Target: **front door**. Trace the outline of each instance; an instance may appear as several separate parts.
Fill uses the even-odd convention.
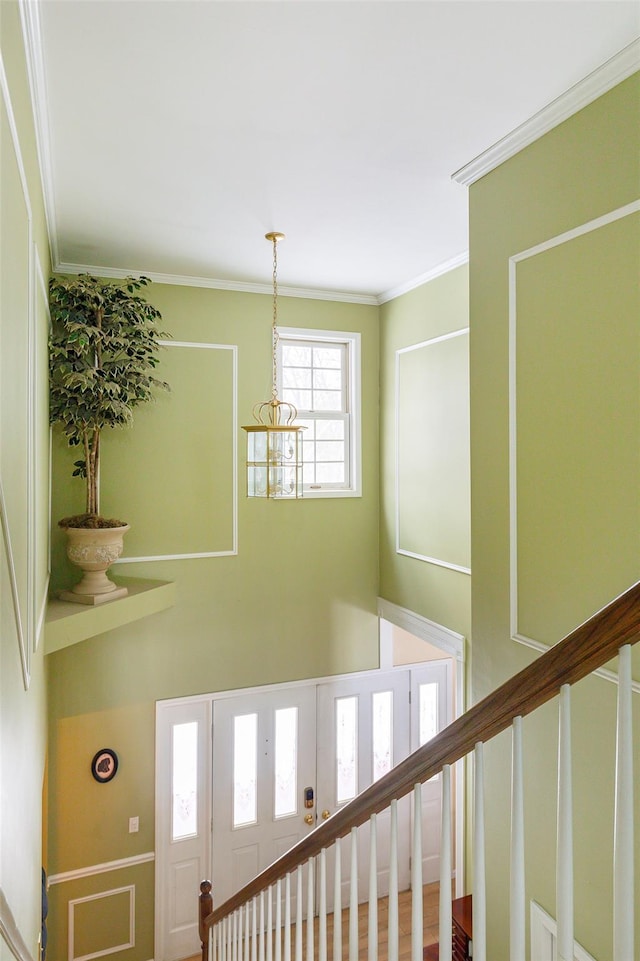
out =
[[[452,719],[451,662],[440,661],[409,669],[356,675],[327,682],[276,686],[268,689],[158,705],[157,742],[156,953],[159,961],[168,961],[194,955],[198,949],[196,893],[201,878],[211,877],[216,908],[321,822],[379,778]],[[439,878],[441,780],[437,777],[423,787],[423,874],[425,882]],[[389,812],[378,815],[376,875],[378,897],[388,894],[389,850]],[[410,876],[409,849],[410,798],[399,802],[399,889],[407,889]],[[369,899],[369,829],[367,824],[358,831],[358,899]],[[341,903],[346,907],[351,854],[348,837],[341,842]],[[334,860],[329,851],[327,867],[327,911],[334,910]],[[292,913],[297,909],[293,890]],[[213,715],[213,748],[210,741]]]
[[[343,678],[318,685],[318,729],[317,740],[318,778],[318,818],[328,817],[389,771],[410,753],[410,671],[396,671]],[[376,848],[377,897],[388,895],[389,873],[389,810],[377,815]],[[402,891],[409,886],[409,806],[405,798],[398,804],[399,824],[398,839],[399,887]],[[369,900],[370,834],[368,825],[363,825],[358,832],[358,901]],[[346,838],[342,843],[341,859],[342,879],[341,904],[347,904],[350,872],[350,841]],[[333,910],[334,891],[333,880],[333,858],[330,851],[327,872],[328,883],[327,910]]]
[[[290,848],[315,826],[312,808],[304,807],[308,792],[314,790],[316,771],[316,702],[315,685],[275,688],[263,693],[250,693],[214,701],[213,715],[213,846],[212,879],[214,904],[219,905]]]

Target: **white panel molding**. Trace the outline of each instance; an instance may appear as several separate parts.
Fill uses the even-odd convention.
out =
[[[51,144],[51,134],[47,106],[48,101],[46,75],[42,46],[39,10],[39,3],[27,0],[19,0],[20,15],[26,55],[28,77],[35,130],[37,150],[42,187],[49,244],[53,262],[58,262],[57,227]]]
[[[38,295],[42,298],[50,330],[50,314],[48,298],[48,286],[45,279],[37,244],[33,242],[34,272],[33,295],[33,348],[30,353],[32,388],[29,395],[33,395],[33,444],[34,458],[37,457],[35,429],[35,413],[39,406],[39,395],[41,391],[48,390],[48,384],[40,384],[37,377],[36,327],[38,315]],[[34,528],[34,538],[32,544],[32,555],[34,559],[33,571],[34,575],[33,604],[34,618],[33,651],[36,652],[43,633],[51,573],[51,500],[52,458],[51,431],[49,431],[48,458],[48,508],[46,530],[46,544],[47,572],[43,586],[42,595],[38,599],[35,589],[35,564],[38,530]],[[36,488],[33,484],[33,512],[34,524],[37,516],[36,505]]]
[[[33,504],[35,499],[34,472],[35,453],[34,449],[33,366],[31,362],[35,321],[34,313],[35,265],[32,219],[32,210],[27,179],[7,77],[2,56],[0,51],[0,87],[6,111],[16,163],[18,169],[27,218],[27,263],[28,267],[27,290],[27,369],[23,372],[27,383],[27,475],[25,479],[27,491],[27,511],[26,528],[27,550],[27,587],[26,610],[23,615],[21,611],[14,555],[11,542],[11,521],[7,514],[6,503],[0,477],[0,507],[3,536],[10,577],[12,596],[24,686],[26,691],[30,685],[31,653],[34,648],[35,615],[32,600],[35,577],[33,544],[34,530]]]
[[[130,857],[93,865],[65,872],[49,875],[48,880],[49,886],[69,881],[72,881],[118,870],[134,867],[155,860],[155,854],[153,851]]]
[[[519,630],[518,591],[517,469],[517,394],[516,385],[517,309],[517,264],[538,254],[556,247],[640,211],[640,199],[616,209],[511,256],[508,263],[509,289],[508,295],[509,325],[509,440],[510,564],[510,617],[511,639],[542,653],[546,652],[552,646],[524,634]],[[601,667],[593,673],[607,680],[618,683],[618,674]],[[633,681],[633,690],[640,694],[640,682]]]
[[[405,608],[378,596],[378,616],[424,641],[429,643],[459,661],[464,660],[464,636]]]
[[[400,482],[400,454],[399,435],[400,413],[400,358],[402,354],[425,348],[455,338],[469,334],[469,328],[467,327],[435,337],[425,341],[395,350],[395,394],[394,399],[395,411],[395,517],[396,553],[459,573],[471,576],[471,571],[469,567],[457,565],[444,559],[438,558],[407,550],[400,546],[400,498],[399,494]]]
[[[18,961],[33,961],[31,954],[20,932],[6,897],[0,886],[0,936],[6,945],[12,956]]]
[[[445,261],[426,272],[400,285],[379,294],[377,298],[377,303],[381,305],[399,297],[469,262],[469,251],[467,250]]]
[[[467,575],[471,575],[471,569],[466,567],[447,562],[441,559],[406,550],[398,547],[396,551],[397,554],[415,559],[427,563],[460,573]]]
[[[68,961],[89,961],[135,947],[135,886],[131,885],[102,892],[68,901]],[[81,904],[116,896],[125,893],[129,894],[129,941],[106,949],[77,956],[75,954],[75,906]]]
[[[232,352],[232,427],[233,433],[232,456],[232,546],[228,550],[194,553],[121,557],[113,564],[122,564],[217,557],[238,555],[238,423],[237,400],[238,368],[238,345],[191,342],[167,341],[159,341],[161,346],[171,348],[184,348],[214,350],[227,350]]]
[[[537,961],[555,961],[557,940],[557,922],[534,901],[530,901],[530,917],[531,957]],[[595,961],[592,955],[587,952],[576,940],[574,946],[574,956],[573,961]]]
[[[25,690],[29,689],[30,679],[28,648],[28,643],[26,639],[21,615],[15,563],[13,553],[9,526],[2,482],[0,477],[0,523],[1,527],[10,583],[16,630],[19,648],[23,679]]]
[[[225,280],[214,278],[155,272],[133,267],[125,269],[94,265],[88,265],[62,262],[54,264],[53,269],[57,272],[67,274],[89,273],[100,277],[121,279],[127,276],[143,274],[155,283],[250,293],[274,295],[272,286],[260,283]],[[350,303],[377,306],[379,302],[375,295],[314,289],[298,288],[278,284],[278,296]]]
[[[568,90],[473,160],[452,174],[452,180],[465,186],[469,186],[617,85],[640,69],[640,39],[634,41]]]

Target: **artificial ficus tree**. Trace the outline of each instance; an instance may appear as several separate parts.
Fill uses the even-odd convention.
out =
[[[160,311],[136,292],[151,282],[147,277],[128,277],[119,282],[104,281],[87,274],[72,277],[52,277],[49,286],[51,328],[49,358],[50,364],[50,422],[61,426],[70,446],[82,448],[83,457],[74,462],[73,475],[86,479],[86,514],[63,519],[60,526],[121,526],[121,521],[110,521],[100,517],[98,482],[101,433],[106,428],[131,426],[134,408],[153,399],[155,389],[168,390],[168,385],[154,376],[161,340],[168,335],[159,330]]]

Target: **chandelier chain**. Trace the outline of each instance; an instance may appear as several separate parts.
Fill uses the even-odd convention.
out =
[[[278,239],[275,235],[273,238],[273,310],[272,333],[272,395],[273,401],[277,401],[278,397],[277,392],[277,349],[279,337],[277,327],[277,296],[278,292],[277,281],[277,243]]]

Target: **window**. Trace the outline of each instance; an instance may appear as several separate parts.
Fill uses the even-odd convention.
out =
[[[293,404],[299,410],[296,423],[306,428],[303,435],[303,489],[305,496],[347,496],[360,494],[359,384],[360,334],[286,328],[280,328],[278,347],[278,387],[280,399]]]

